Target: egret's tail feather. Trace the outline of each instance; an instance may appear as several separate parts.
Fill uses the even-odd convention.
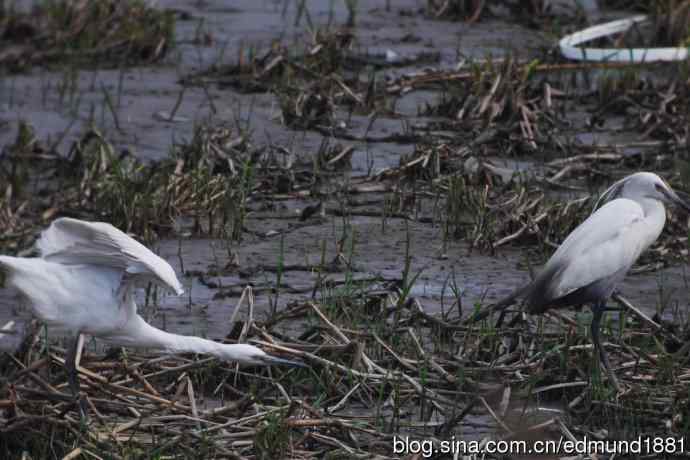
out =
[[[29,274],[34,271],[40,271],[40,259],[34,258],[27,258],[8,256],[0,255],[0,270],[4,271],[10,277],[18,273],[24,273]]]
[[[515,303],[517,299],[526,295],[530,290],[532,283],[530,283],[516,290],[506,297],[498,302],[483,309],[465,319],[463,324],[471,324],[485,319],[495,312],[502,311]]]

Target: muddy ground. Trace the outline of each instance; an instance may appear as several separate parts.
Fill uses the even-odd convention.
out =
[[[186,2],[160,1],[157,6],[184,12],[184,20],[178,20],[176,48],[163,64],[120,70],[78,70],[75,93],[67,97],[55,90],[71,69],[62,72],[37,68],[26,74],[4,76],[0,104],[0,143],[7,144],[14,138],[19,120],[31,121],[39,138],[62,139],[61,144],[68,145],[82,132],[96,106],[98,124],[115,143],[150,161],[167,156],[172,141],[192,137],[194,125],[212,120],[231,122],[238,118],[246,122],[261,142],[285,145],[307,157],[317,150],[324,136],[317,132],[288,130],[281,122],[274,94],[243,94],[211,84],[207,91],[193,86],[185,87],[176,123],[161,121],[159,114],[172,111],[182,90],[181,77],[235,58],[248,45],[261,49],[278,39],[299,41],[304,39],[304,24],[294,25],[298,7],[290,2],[236,2],[229,8],[222,2],[207,1],[191,5]],[[437,68],[453,68],[459,60],[506,56],[514,53],[527,60],[553,45],[554,36],[497,18],[472,24],[432,20],[415,12],[420,8],[419,1],[398,2],[387,12],[383,1],[358,2],[357,45],[372,56],[391,50],[404,57],[431,51],[438,53]],[[432,312],[440,310],[448,275],[454,272],[466,305],[498,299],[530,279],[520,265],[520,248],[506,248],[491,256],[472,250],[461,240],[444,245],[439,227],[410,222],[414,269],[423,270],[416,292]],[[254,276],[219,279],[223,286],[235,286],[235,290],[217,301],[216,292],[189,275],[184,281],[192,293],[191,299],[164,298],[161,303],[159,320],[175,331],[221,337],[234,301],[244,283],[251,282],[256,286],[271,286],[275,274],[261,272],[260,267],[277,263],[280,240],[279,236],[246,238],[236,248],[241,268]],[[393,279],[401,273],[403,240],[400,220],[394,219],[381,231],[381,218],[357,217],[350,222],[358,236],[355,253],[358,276]],[[669,297],[663,301],[686,305],[684,268],[680,266],[662,271],[630,276],[620,290],[649,313],[657,308],[661,283]],[[325,242],[329,257],[333,257],[338,236],[338,219],[332,216],[323,222],[286,232],[284,243],[286,263],[309,265],[321,257],[321,242]],[[355,178],[397,165],[402,155],[410,155],[415,144],[354,142],[345,140],[341,143],[354,146],[351,177]],[[396,100],[396,119],[379,117],[368,131],[371,137],[400,131],[403,122],[414,125],[431,121],[416,114],[424,103],[433,103],[439,96],[438,92],[416,91]],[[204,272],[218,258],[220,264],[226,263],[223,250],[212,251],[213,241],[184,240],[181,245],[186,268]],[[297,224],[297,211],[311,203],[307,200],[292,200],[280,203],[286,220],[271,220],[269,216],[249,216],[251,226],[261,232],[283,232]],[[575,128],[565,135],[587,144],[639,141],[639,136],[615,127],[595,132]],[[342,2],[306,2],[313,23],[344,22],[348,13]],[[495,162],[533,174],[540,170],[539,159],[494,157]],[[313,285],[313,275],[304,271],[289,271],[284,281],[288,288],[299,291]],[[6,291],[1,302],[9,308],[0,309],[0,321],[28,318]],[[117,92],[118,128],[104,106],[104,87]],[[177,241],[161,241],[159,250],[178,270]],[[360,132],[368,121],[365,116],[355,116],[347,122],[351,132]],[[388,79],[420,68],[413,66],[384,71]],[[585,5],[592,21],[608,17],[593,5]],[[271,302],[269,293],[259,291],[256,299],[261,306]],[[285,293],[280,302],[291,301],[291,294]]]
[[[19,120],[31,121],[38,138],[59,139],[65,148],[84,131],[96,106],[96,121],[113,143],[149,161],[167,156],[173,142],[192,137],[194,126],[211,120],[232,123],[238,118],[251,127],[256,143],[287,145],[301,157],[313,156],[325,136],[315,131],[285,129],[274,94],[244,94],[212,84],[206,89],[187,85],[176,115],[180,122],[160,121],[161,113],[171,113],[183,88],[181,77],[233,59],[249,45],[261,50],[275,40],[304,41],[305,20],[296,26],[297,6],[290,1],[234,2],[231,8],[221,1],[188,2],[158,1],[156,6],[180,11],[174,51],[161,64],[114,70],[77,70],[77,85],[67,97],[57,90],[71,68],[59,71],[36,68],[25,74],[4,76],[0,97],[0,145],[13,141]],[[285,263],[308,265],[321,259],[321,243],[326,242],[327,257],[334,257],[341,224],[336,216],[299,228],[298,212],[314,200],[293,199],[279,203],[281,220],[273,220],[265,213],[249,215],[249,226],[259,232],[279,232],[270,237],[247,236],[232,249],[238,253],[240,268],[253,276],[220,278],[217,282],[233,290],[221,298],[192,275],[182,280],[192,294],[191,299],[163,298],[155,322],[175,331],[221,337],[234,304],[244,283],[266,288],[256,294],[259,306],[272,302],[269,290],[276,274],[260,270],[262,266],[277,264],[281,232],[284,236]],[[439,56],[433,67],[451,69],[461,60],[516,55],[527,61],[554,45],[555,35],[498,17],[471,24],[432,20],[419,12],[420,1],[396,2],[387,12],[384,1],[358,2],[357,45],[366,54],[378,55],[390,49],[402,57],[413,57],[431,50]],[[490,256],[461,241],[444,242],[440,226],[409,222],[414,270],[423,270],[415,293],[432,313],[440,310],[444,294],[452,305],[452,296],[444,286],[453,272],[466,305],[495,300],[528,281],[519,246],[502,248]],[[383,231],[380,217],[353,217],[349,223],[357,236],[354,258],[358,277],[398,278],[402,267],[404,236],[402,220],[392,218]],[[662,286],[666,296],[662,302],[687,306],[685,267],[678,265],[656,272],[629,276],[620,288],[632,301],[651,314],[656,311]],[[353,145],[351,181],[399,164],[401,156],[412,154],[415,143],[362,142],[339,140],[345,146]],[[402,131],[404,122],[414,126],[434,120],[417,114],[424,103],[434,103],[440,96],[438,91],[414,91],[396,100],[396,118],[379,117],[367,131],[372,138]],[[204,272],[214,265],[228,263],[223,242],[187,239],[181,241],[185,269]],[[624,129],[611,120],[604,129],[590,131],[574,116],[573,127],[561,136],[594,145],[643,141],[637,133]],[[305,2],[314,24],[343,23],[348,14],[343,2],[313,2]],[[301,292],[314,284],[314,275],[306,271],[288,271],[284,279],[287,292],[279,296],[281,304],[295,299],[290,290]],[[537,157],[492,157],[495,163],[533,175],[540,173],[543,162]],[[1,298],[0,321],[28,318],[25,312],[5,289]],[[159,242],[159,252],[178,270],[178,240]],[[117,95],[118,128],[104,104],[103,86]],[[618,12],[604,12],[588,2],[584,6],[591,22],[622,15]],[[350,133],[363,132],[368,123],[367,117],[355,115],[347,121]],[[387,79],[425,68],[413,65],[381,71]]]

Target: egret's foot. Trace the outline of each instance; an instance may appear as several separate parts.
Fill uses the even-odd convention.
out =
[[[75,403],[77,407],[82,423],[86,424],[89,420],[89,413],[88,415],[89,407],[88,403],[85,397],[80,395],[75,397]]]
[[[627,387],[619,382],[619,387],[616,392],[615,398],[617,399],[626,394],[631,390],[629,389],[631,388]]]
[[[526,324],[527,322],[524,315],[522,310],[516,310],[518,311],[513,311],[511,312],[515,314],[514,315],[507,325],[506,327],[511,328],[517,327],[518,326],[522,324]],[[500,324],[496,324],[496,328],[497,328],[501,325]]]
[[[624,392],[624,390],[613,371],[606,365],[608,364],[604,364],[607,373],[608,379],[610,383],[616,391],[617,394],[620,394]]]
[[[611,366],[607,355],[601,343],[599,335],[600,329],[600,323],[606,307],[604,303],[600,303],[595,305],[592,311],[593,314],[591,326],[591,335],[594,346],[599,355],[599,360],[607,372],[609,383],[615,388],[617,393],[622,393],[623,390]]]
[[[622,393],[623,389],[620,384],[617,377],[614,373],[607,355],[603,347],[599,341],[598,335],[597,333],[595,340],[595,347],[599,353],[599,361],[603,366],[607,374],[608,380],[610,384],[614,387],[617,393]]]
[[[104,358],[104,360],[116,360],[118,361],[126,357],[125,349],[122,347],[110,347],[106,352],[106,354]]]

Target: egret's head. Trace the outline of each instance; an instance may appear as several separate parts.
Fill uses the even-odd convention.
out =
[[[221,350],[218,357],[227,361],[235,361],[242,364],[255,365],[280,365],[296,367],[305,367],[302,363],[276,357],[269,355],[257,347],[245,344],[239,344],[235,345],[225,345]]]
[[[596,210],[604,204],[618,198],[626,198],[634,200],[649,199],[657,200],[664,203],[675,204],[690,212],[690,206],[678,196],[676,192],[669,186],[667,182],[657,175],[650,172],[639,172],[628,176],[616,182],[603,193],[597,202],[594,209]]]

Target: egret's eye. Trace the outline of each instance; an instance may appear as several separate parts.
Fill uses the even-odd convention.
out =
[[[655,182],[654,186],[657,191],[662,192],[663,192],[664,189],[660,184],[656,183]]]

